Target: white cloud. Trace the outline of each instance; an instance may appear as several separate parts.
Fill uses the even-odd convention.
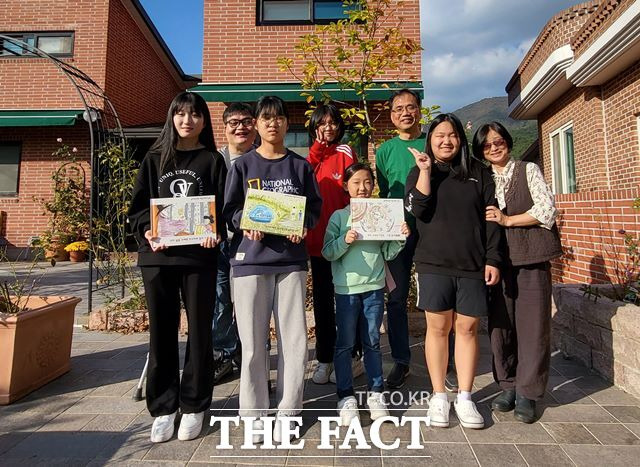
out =
[[[451,111],[485,97],[505,95],[504,88],[542,28],[553,15],[576,2],[576,0],[462,0],[420,0],[421,6],[423,58],[422,62],[426,101],[430,104],[439,104],[446,110]]]

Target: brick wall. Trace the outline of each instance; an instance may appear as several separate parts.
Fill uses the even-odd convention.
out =
[[[105,93],[109,96],[118,113],[123,126],[132,126],[165,122],[168,105],[178,92],[184,89],[183,83],[176,81],[124,6],[120,0],[111,2],[109,11]]]
[[[640,211],[632,208],[633,200],[640,196],[640,188],[636,187],[631,189],[620,189],[560,195],[556,195],[556,205],[559,210],[558,224],[561,235],[562,245],[566,255],[552,263],[553,282],[600,284],[619,281],[625,269],[627,258],[624,246],[623,235],[619,233],[621,229],[636,236],[640,235]]]
[[[612,188],[631,188],[640,186],[640,136],[638,132],[638,118],[640,114],[640,60],[623,72],[613,78],[602,86],[602,94],[604,102],[605,126],[608,173],[609,180]]]
[[[37,236],[46,228],[48,218],[42,214],[42,209],[38,198],[48,199],[52,196],[53,186],[51,175],[62,163],[51,155],[61,145],[55,139],[62,138],[64,143],[77,147],[79,159],[89,161],[89,141],[88,130],[85,123],[80,123],[72,127],[0,128],[0,141],[18,141],[22,142],[18,193],[17,197],[6,198],[0,197],[0,211],[5,212],[6,224],[3,228],[3,236],[10,246],[23,247],[27,246],[30,237]],[[85,161],[84,166],[87,173],[87,182],[89,182],[90,170],[89,165]]]
[[[0,10],[0,32],[58,31],[75,31],[74,50],[73,58],[64,59],[86,73],[102,87],[105,81],[105,71],[108,7],[109,0],[50,0],[46,2],[39,0],[3,0]],[[1,58],[0,63],[0,82],[2,86],[0,93],[0,108],[12,109],[27,108],[39,109],[44,108],[58,109],[83,107],[76,91],[65,76],[46,59],[22,58]]]
[[[294,56],[293,47],[300,36],[314,32],[315,25],[256,26],[256,12],[257,2],[253,0],[204,0],[204,34],[203,83],[296,81],[289,73],[279,71],[276,61],[279,55]],[[419,9],[419,0],[408,0],[398,10],[398,16],[405,18],[403,25],[403,35],[420,42]],[[401,71],[397,78],[406,79],[411,75],[415,79],[420,77],[420,54],[417,53],[414,64]],[[387,79],[396,79],[391,74]]]

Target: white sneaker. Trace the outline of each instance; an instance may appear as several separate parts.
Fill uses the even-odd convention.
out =
[[[292,423],[288,420],[283,419],[277,416],[274,424],[273,439],[274,443],[278,443],[278,444],[282,443],[285,437],[283,432],[283,428],[287,422],[288,424]],[[293,433],[289,432],[289,437],[288,441],[291,441],[294,437]],[[290,426],[286,428],[291,428]]]
[[[177,412],[172,413],[172,414],[155,417],[152,425],[150,439],[154,443],[158,443],[165,442],[172,438],[174,431],[175,427],[174,425]]]
[[[352,359],[352,374],[354,379],[360,376],[364,373],[364,367],[363,360],[357,357]],[[334,370],[329,377],[329,381],[334,384],[336,383],[336,376]]]
[[[354,418],[359,418],[359,414],[357,401],[354,396],[347,396],[339,401],[337,407],[337,411],[341,418],[340,422],[340,426],[349,426],[351,422]]]
[[[204,417],[204,411],[199,413],[186,413],[182,415],[181,420],[178,431],[178,439],[182,441],[191,440],[197,437],[200,433],[202,429]]]
[[[332,374],[333,370],[333,363],[324,363],[318,362],[316,366],[312,377],[312,381],[317,384],[324,384],[328,383],[330,379],[330,375]]]
[[[367,406],[369,410],[371,419],[375,420],[379,418],[384,417],[389,415],[385,398],[383,393],[377,392],[370,392],[367,399]]]
[[[484,426],[484,420],[482,416],[478,411],[474,402],[469,400],[459,400],[456,398],[454,405],[456,413],[461,425],[466,428],[475,429],[482,429]]]
[[[264,430],[264,424],[263,420],[253,420],[252,423],[252,427],[254,431],[257,430]],[[252,437],[252,443],[255,444],[262,443],[264,440],[264,435],[265,434],[261,433],[256,434],[254,433]]]
[[[430,419],[430,425],[437,427],[449,427],[449,419],[450,405],[449,401],[434,397],[429,400],[429,407],[427,413]]]

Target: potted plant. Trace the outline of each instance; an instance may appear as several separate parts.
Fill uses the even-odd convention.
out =
[[[68,244],[64,249],[69,254],[71,262],[84,262],[86,259],[86,255],[89,248],[89,242],[82,240]]]
[[[88,222],[89,198],[87,192],[85,170],[77,158],[77,149],[63,144],[52,154],[63,162],[51,176],[54,188],[52,198],[38,200],[42,205],[45,215],[49,216],[48,228],[40,235],[39,245],[44,251],[46,259],[50,260],[53,266],[58,261],[69,259],[69,254],[65,249],[65,245],[85,238],[88,230]],[[62,143],[62,139],[58,138],[57,142]]]
[[[75,307],[82,300],[76,297],[60,296],[41,297],[33,294],[38,278],[33,278],[38,259],[37,255],[24,272],[19,272],[15,264],[2,258],[3,262],[10,265],[10,277],[0,280],[0,353],[2,360],[0,367],[0,405],[9,404],[69,371]]]

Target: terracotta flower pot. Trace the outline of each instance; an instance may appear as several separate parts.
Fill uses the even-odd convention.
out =
[[[64,250],[64,245],[60,244],[51,244],[50,249],[45,250],[45,258],[49,260],[53,259],[57,261],[65,261],[69,260],[69,253]]]
[[[69,252],[70,261],[73,262],[82,262],[86,261],[86,252],[84,251],[73,251]]]
[[[15,314],[0,314],[0,405],[5,405],[23,397],[54,379],[69,371],[75,307],[82,299],[75,297],[54,296],[50,297],[29,297],[28,310]]]

